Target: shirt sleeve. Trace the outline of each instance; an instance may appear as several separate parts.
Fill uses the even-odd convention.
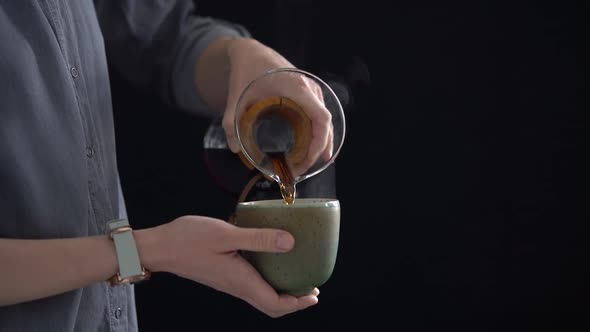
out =
[[[193,0],[94,0],[95,5],[105,44],[109,65],[135,86],[157,93],[166,104],[184,110],[206,115],[212,114],[198,94],[194,81],[194,66],[197,59],[210,42],[221,37],[251,37],[250,33],[243,26],[222,19],[197,15],[196,6]]]

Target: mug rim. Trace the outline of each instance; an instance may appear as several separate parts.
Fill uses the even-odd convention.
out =
[[[240,202],[237,204],[237,208],[295,208],[318,207],[340,207],[340,203],[338,199],[332,198],[296,198],[294,204],[285,204],[283,199],[267,199],[263,200],[251,201]]]

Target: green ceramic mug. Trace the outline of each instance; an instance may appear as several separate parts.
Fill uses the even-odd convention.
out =
[[[332,275],[336,260],[339,240],[340,222],[340,202],[336,199],[325,199],[299,198],[292,204],[288,205],[281,199],[253,201],[238,203],[235,213],[235,222],[237,226],[249,228],[272,228],[285,230],[292,234],[295,239],[294,247],[288,253],[272,253],[245,251],[243,255],[259,272],[266,281],[279,293],[283,293],[299,296],[309,294],[316,287],[323,285]]]

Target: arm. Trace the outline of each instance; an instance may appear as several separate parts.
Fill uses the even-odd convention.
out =
[[[223,114],[223,125],[229,146],[234,153],[239,151],[234,131],[234,108],[241,92],[248,83],[269,69],[294,66],[285,58],[271,48],[252,38],[248,31],[238,24],[220,19],[196,15],[193,0],[170,1],[166,0],[95,0],[96,10],[103,33],[110,65],[137,86],[143,87],[159,94],[164,101],[176,108],[211,117]],[[290,97],[300,103],[313,122],[313,139],[310,146],[307,164],[311,166],[321,153],[329,158],[332,150],[331,129],[331,115],[324,105],[320,89],[311,82],[300,82],[294,80],[273,88],[276,93]]]
[[[167,104],[175,108],[202,115],[211,116],[213,112],[200,97],[194,85],[194,68],[196,61],[213,41],[222,38],[249,37],[249,32],[240,25],[216,18],[197,15],[194,1],[190,0],[94,0],[97,14],[103,36],[109,64],[113,69],[134,86],[156,94]]]
[[[2,269],[0,276],[0,306],[9,305],[55,295],[94,283],[106,280],[117,272],[117,263],[114,246],[106,236],[83,238],[40,240],[0,239],[0,265]]]
[[[273,318],[306,308],[317,303],[318,290],[312,295],[297,298],[292,296],[277,294],[248,262],[238,254],[239,250],[263,251],[276,253],[290,251],[294,244],[293,236],[283,231],[272,229],[243,229],[218,219],[196,216],[185,216],[157,227],[133,231],[143,266],[155,273],[163,271],[195,281],[241,299]],[[47,297],[106,280],[115,274],[118,268],[114,245],[106,235],[83,238],[39,240],[24,240],[0,239],[0,307]]]

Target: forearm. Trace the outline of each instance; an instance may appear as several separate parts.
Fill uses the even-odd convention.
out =
[[[114,246],[107,236],[97,236],[84,238],[37,240],[24,240],[0,239],[0,265],[2,269],[0,276],[0,306],[14,304],[59,294],[97,282],[105,280],[117,272],[117,262]]]
[[[0,239],[0,306],[9,305],[33,300],[55,295],[109,279],[118,271],[118,264],[114,245],[107,235],[81,238],[36,240]],[[156,244],[152,237],[146,236],[147,230],[136,238],[142,261],[147,261],[146,265],[150,264],[156,257],[151,258],[145,257],[148,252],[159,252],[149,247]]]

